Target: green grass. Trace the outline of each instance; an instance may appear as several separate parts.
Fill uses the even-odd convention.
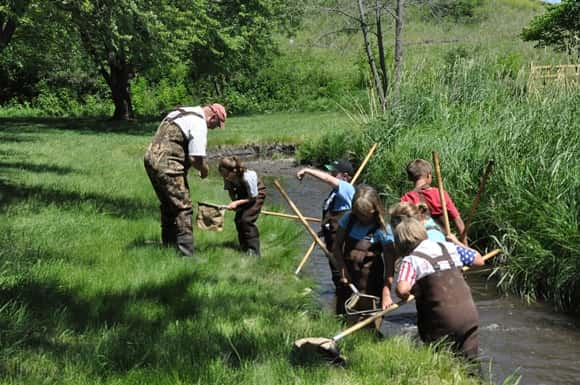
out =
[[[225,130],[215,130],[211,131],[208,139],[209,145],[233,145],[255,143],[271,143],[275,142],[301,144],[306,140],[318,138],[325,132],[332,131],[339,131],[349,127],[353,124],[343,113],[335,112],[318,112],[309,114],[291,113],[275,113],[263,115],[246,116],[229,118]]]
[[[294,366],[289,359],[292,342],[301,337],[332,336],[343,327],[328,313],[317,307],[313,298],[304,291],[312,282],[292,276],[302,250],[295,247],[304,232],[295,224],[273,217],[261,217],[258,224],[262,232],[263,258],[257,261],[235,251],[236,237],[231,213],[227,215],[224,233],[196,232],[197,259],[184,259],[156,244],[159,234],[157,202],[142,165],[142,155],[151,135],[137,126],[117,126],[104,133],[100,124],[83,121],[3,122],[0,132],[0,310],[0,382],[4,384],[292,384],[418,384],[475,384],[449,355],[417,347],[403,337],[381,342],[364,331],[345,339],[341,346],[351,362],[347,370],[324,365]],[[214,169],[208,180],[191,179],[192,197],[225,202],[221,181]],[[256,117],[257,127],[269,117]]]

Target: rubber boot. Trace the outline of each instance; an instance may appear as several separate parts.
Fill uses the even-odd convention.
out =
[[[194,243],[193,236],[178,236],[177,239],[177,243],[176,245],[178,250],[183,256],[192,257],[194,254]]]
[[[254,238],[250,239],[246,239],[245,241],[246,253],[250,256],[260,257],[261,256],[260,251],[260,243],[259,238]]]

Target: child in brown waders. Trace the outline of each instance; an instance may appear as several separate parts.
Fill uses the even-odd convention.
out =
[[[265,199],[266,193],[266,189],[263,183],[259,179],[255,171],[246,169],[240,161],[235,157],[231,158],[222,158],[219,164],[219,171],[224,179],[224,189],[228,191],[232,200],[227,209],[236,211],[235,218],[235,223],[238,234],[238,238],[241,248],[249,255],[256,256],[260,256],[260,248],[259,233],[256,223]]]
[[[302,169],[297,172],[296,177],[302,181],[305,175],[309,175],[329,185],[333,188],[323,203],[321,229],[326,248],[331,252],[334,250],[334,243],[339,222],[343,215],[351,210],[352,199],[355,193],[355,188],[350,182],[354,174],[352,164],[347,160],[337,160],[324,167],[331,173],[307,167]],[[340,273],[337,268],[330,263],[332,279],[335,286],[335,291],[336,297],[347,298],[351,292],[349,288],[340,282]],[[344,303],[336,302],[336,314],[345,314]]]
[[[382,303],[391,304],[390,287],[392,282],[385,281],[385,275],[392,277],[393,273],[385,272],[385,266],[395,266],[384,259],[394,258],[393,236],[387,231],[384,219],[384,207],[376,190],[370,186],[360,185],[357,189],[352,204],[352,211],[341,218],[335,241],[334,255],[337,261],[341,275],[341,282],[345,284],[352,283],[361,293],[374,296],[379,298],[384,297]],[[349,296],[344,296],[336,299],[343,307]]]
[[[418,320],[417,324],[420,337],[424,343],[431,343],[444,339],[450,343],[453,351],[474,362],[478,353],[478,338],[479,316],[469,288],[460,270],[461,266],[484,266],[484,261],[478,252],[462,245],[454,235],[447,236],[450,242],[435,242],[428,239],[424,224],[413,218],[404,218],[399,223],[392,222],[396,249],[404,256],[399,270],[396,289],[398,296],[405,300],[410,294],[415,294]]]

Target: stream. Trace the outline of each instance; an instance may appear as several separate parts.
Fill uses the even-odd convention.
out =
[[[483,271],[466,273],[480,316],[480,348],[482,368],[486,379],[500,385],[510,375],[520,376],[520,385],[580,385],[580,320],[554,311],[546,304],[526,304],[517,298],[500,294],[496,289],[495,282],[487,279],[487,272]],[[258,172],[268,187],[267,204],[279,205],[286,213],[292,212],[272,183],[274,178],[278,178],[286,191],[304,215],[316,217],[321,216],[321,205],[331,189],[325,184],[308,176],[301,182],[294,177],[298,168],[292,159],[272,160],[261,159],[246,162],[247,167]],[[334,290],[326,257],[318,248],[306,265],[302,273],[312,277],[316,284],[315,288],[320,305],[333,312]],[[386,337],[404,333],[408,333],[417,338],[415,305],[409,303],[386,316],[381,327],[382,334]],[[304,252],[312,241],[305,231],[304,242]],[[296,257],[296,266],[302,258],[302,254]],[[319,226],[312,226],[317,231]]]

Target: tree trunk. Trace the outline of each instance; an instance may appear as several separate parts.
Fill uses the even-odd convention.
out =
[[[387,107],[388,101],[388,75],[386,63],[385,53],[383,41],[382,23],[381,14],[381,7],[380,0],[376,0],[376,13],[377,43],[379,58],[379,63],[381,70],[381,76],[382,84],[384,95],[384,102],[383,111],[385,111]]]
[[[400,103],[399,102],[400,96],[400,90],[402,71],[403,48],[402,43],[403,22],[403,18],[404,0],[397,0],[396,9],[396,19],[395,42],[395,68],[394,91],[394,99],[396,104]]]
[[[359,19],[361,30],[362,31],[367,58],[372,73],[373,79],[375,86],[379,99],[380,104],[383,112],[385,112],[385,97],[382,86],[376,66],[369,38],[369,29],[365,19],[365,14],[363,0],[358,0],[359,15]]]
[[[111,120],[129,120],[134,118],[133,113],[130,88],[130,82],[131,74],[128,65],[123,58],[119,58],[115,54],[109,55],[109,66],[110,72],[108,81],[113,101],[115,106],[115,110]]]

